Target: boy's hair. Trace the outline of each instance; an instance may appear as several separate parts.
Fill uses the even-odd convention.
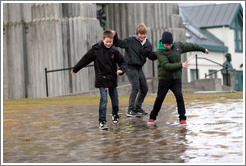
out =
[[[141,23],[137,26],[136,30],[136,34],[140,33],[141,34],[147,34],[148,30],[147,26],[143,23]]]
[[[103,32],[103,39],[108,38],[113,39],[114,37],[114,35],[110,29],[106,30]]]

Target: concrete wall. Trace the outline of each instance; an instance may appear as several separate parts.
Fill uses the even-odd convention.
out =
[[[4,30],[3,41],[4,49],[3,53],[4,67],[3,83],[4,89],[4,99],[15,98],[34,98],[46,96],[45,75],[44,67],[50,70],[71,67],[76,64],[92,45],[102,38],[102,30],[96,17],[96,8],[95,4],[60,4],[56,3],[54,4],[4,4]],[[83,70],[78,74],[72,78],[68,71],[49,73],[48,78],[49,92],[50,96],[56,96],[79,91],[84,92],[94,89],[94,77],[90,77],[95,73],[91,67]]]
[[[46,97],[45,74],[45,67],[49,70],[71,67],[75,65],[94,43],[101,40],[103,31],[96,17],[96,4],[86,3],[71,3],[73,4],[49,3],[36,4],[32,3],[5,3],[3,6],[3,84],[3,91],[4,99],[21,98],[31,98]],[[148,37],[156,50],[157,42],[165,29],[173,32],[174,40],[178,40],[185,41],[185,33],[182,27],[182,20],[179,15],[178,4],[164,3],[142,4],[138,3],[120,4],[109,3],[108,6],[109,28],[114,29],[119,33],[119,37],[123,38],[135,34],[135,28],[139,23],[144,22],[150,29]],[[93,66],[82,70],[73,77],[67,71],[48,73],[49,96],[58,96],[73,93],[81,93],[95,90],[94,85],[94,71]],[[152,77],[152,61],[148,61],[143,69],[147,78]],[[129,83],[127,78],[124,76],[119,79],[119,84],[122,85]],[[155,62],[155,70],[157,73],[157,61]]]
[[[232,86],[228,86],[222,85],[222,80],[218,78],[215,78],[211,79],[202,79],[196,80],[192,82],[191,82],[194,86],[194,87],[198,86],[202,86],[203,88],[199,91],[218,91],[216,92],[229,91],[234,92],[235,90],[234,85]],[[233,76],[233,72],[232,74],[231,81],[234,80]]]

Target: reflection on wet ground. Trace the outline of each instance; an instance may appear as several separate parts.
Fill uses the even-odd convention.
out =
[[[137,118],[127,118],[125,108],[120,108],[120,123],[116,125],[112,124],[111,120],[110,107],[107,114],[109,131],[101,131],[98,127],[98,112],[96,107],[83,107],[79,106],[65,107],[43,108],[39,110],[29,110],[33,112],[15,116],[21,116],[15,123],[8,118],[8,114],[5,115],[5,121],[3,145],[3,162],[6,163],[243,163],[243,128],[244,124],[243,101],[238,100],[222,104],[195,104],[186,108],[188,126],[183,126],[178,123],[178,116],[175,106],[171,107],[164,104],[156,122],[156,126],[147,126],[148,116]],[[145,104],[144,109],[148,112],[152,109],[152,105]]]

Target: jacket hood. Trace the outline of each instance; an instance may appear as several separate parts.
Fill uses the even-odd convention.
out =
[[[162,39],[161,38],[158,42],[158,44],[157,49],[166,50],[167,50],[162,43]],[[174,40],[173,43],[171,44],[174,44]],[[173,45],[172,46],[173,48]]]
[[[162,41],[162,40],[161,38],[158,42],[157,50],[158,49],[165,50],[167,49],[163,46]]]

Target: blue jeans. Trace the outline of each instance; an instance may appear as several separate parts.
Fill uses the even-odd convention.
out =
[[[112,115],[118,115],[119,107],[118,95],[117,88],[109,88],[107,89],[103,88],[99,88],[100,92],[100,96],[99,113],[99,122],[104,121],[106,121],[106,117],[107,105],[108,99],[107,94],[108,96],[108,92],[109,90],[109,95],[111,99],[112,105]]]

